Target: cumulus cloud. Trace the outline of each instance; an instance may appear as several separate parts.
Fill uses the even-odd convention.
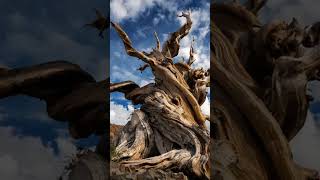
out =
[[[319,171],[320,171],[320,156],[318,155],[320,151],[320,127],[316,125],[315,115],[310,112],[308,112],[307,118],[304,126],[297,136],[292,140],[290,144],[292,148],[292,151],[294,159],[298,164],[303,166],[304,167],[315,169]]]
[[[156,1],[157,0],[111,0],[110,7],[111,13],[111,17],[116,21],[120,21],[124,19],[134,18],[140,14],[138,13],[142,13],[145,12],[146,9],[151,7],[155,5]]]
[[[130,104],[127,106],[120,104],[115,103],[117,102],[111,101],[110,104],[110,122],[114,124],[125,125],[128,121],[131,114],[134,110],[134,109],[133,105]]]
[[[207,95],[205,102],[201,105],[201,109],[203,113],[204,114],[210,116],[210,101],[208,96]]]
[[[110,6],[111,14],[111,19],[112,19],[119,22],[123,20],[130,19],[134,20],[139,16],[145,13],[149,9],[157,5],[157,7],[170,12],[176,12],[181,4],[186,4],[190,2],[188,1],[180,1],[160,0],[111,0]]]
[[[57,178],[62,172],[66,155],[70,155],[74,153],[76,149],[71,140],[67,138],[59,137],[55,140],[57,142],[60,153],[58,155],[54,153],[54,148],[50,145],[44,145],[41,141],[39,137],[26,136],[22,137],[16,135],[14,128],[10,127],[0,127],[0,142],[1,146],[0,153],[0,169],[1,179],[8,180],[41,180],[45,179],[50,180],[56,180]]]

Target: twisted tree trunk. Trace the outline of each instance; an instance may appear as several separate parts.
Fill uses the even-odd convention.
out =
[[[238,3],[224,4],[213,3],[211,7],[211,67],[214,83],[213,90],[214,94],[212,122],[213,134],[212,152],[217,152],[212,154],[212,177],[227,179],[281,179],[285,180],[318,179],[317,172],[303,168],[294,163],[288,142],[295,136],[302,127],[306,118],[310,98],[306,93],[306,86],[308,81],[316,79],[320,61],[320,46],[316,46],[310,51],[303,51],[303,31],[295,19],[289,24],[277,21],[261,26],[257,16],[258,12],[267,1],[248,1],[244,6]],[[241,24],[241,26],[232,26],[232,24]]]
[[[192,69],[191,65],[194,61],[194,51],[191,44],[190,57],[188,63],[182,62],[174,63],[174,57],[178,55],[180,40],[189,33],[192,23],[189,13],[182,13],[181,17],[185,17],[187,21],[184,25],[175,32],[171,34],[171,37],[166,41],[161,50],[159,40],[156,34],[157,46],[152,52],[148,53],[135,50],[128,36],[118,24],[111,23],[122,39],[128,55],[138,58],[147,64],[139,69],[142,70],[150,66],[155,77],[155,83],[140,87],[131,81],[111,84],[111,92],[116,91],[125,93],[125,97],[130,100],[135,104],[141,104],[141,109],[133,112],[131,119],[123,129],[119,144],[116,148],[116,156],[112,159],[120,162],[121,166],[126,170],[143,171],[149,169],[169,169],[173,171],[181,171],[190,177],[209,179],[209,154],[208,150],[209,142],[209,134],[204,123],[206,118],[201,111],[200,106],[204,101],[207,93],[206,88],[209,82],[208,73],[202,69]]]

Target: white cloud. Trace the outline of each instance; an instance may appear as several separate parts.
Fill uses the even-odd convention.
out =
[[[143,86],[148,84],[154,82],[152,78],[150,78],[148,79],[141,76],[138,76],[131,71],[139,72],[137,71],[139,70],[130,69],[132,70],[128,69],[120,68],[119,66],[115,65],[113,67],[112,65],[111,76],[111,80],[114,81],[125,81],[130,80],[138,84],[139,86]]]
[[[120,21],[124,19],[128,19],[132,18],[133,19],[141,13],[145,12],[146,9],[152,7],[154,4],[155,6],[155,0],[111,0],[110,6],[111,14],[111,18],[115,20],[116,21]]]
[[[0,142],[1,146],[0,151],[0,169],[1,179],[8,180],[41,180],[45,179],[50,180],[56,180],[58,176],[62,173],[63,166],[65,165],[63,161],[65,156],[75,152],[75,148],[70,139],[67,139],[60,137],[56,139],[60,151],[60,155],[55,155],[53,149],[50,145],[46,146],[41,142],[40,138],[31,136],[23,137],[18,136],[14,134],[14,129],[10,127],[0,127]]]
[[[165,15],[158,13],[154,19],[153,20],[153,25],[157,25],[159,22],[165,18]]]
[[[133,105],[129,104],[127,107],[123,105],[115,103],[116,102],[112,101],[110,103],[110,122],[114,124],[125,125],[129,120],[129,116],[130,118],[131,114],[134,110],[134,109]]]
[[[208,96],[207,95],[205,102],[201,105],[201,109],[204,114],[210,116],[210,101]]]
[[[203,68],[210,67],[209,48],[209,46],[208,35],[210,31],[209,29],[210,21],[209,4],[207,4],[202,8],[192,9],[191,12],[191,19],[193,23],[192,26],[191,30],[188,36],[184,37],[181,41],[180,45],[179,58],[181,58],[188,59],[189,57],[190,46],[192,41],[193,36],[195,40],[194,48],[195,52],[196,52],[195,57],[196,60],[193,65],[194,68],[198,68],[205,67]],[[178,18],[180,25],[182,25],[186,22],[185,18]],[[181,14],[181,11],[178,13]]]
[[[162,39],[159,40],[163,42],[166,41],[168,39],[169,35],[168,33],[164,33],[160,35],[162,36],[158,37]]]
[[[179,5],[190,3],[187,1],[182,1],[184,2],[179,1],[163,0],[111,0],[110,7],[111,12],[110,12],[112,21],[113,20],[119,22],[123,20],[130,19],[135,20],[135,18],[144,13],[146,13],[146,10],[151,8],[155,6],[156,5],[163,10],[165,10],[171,12],[177,12]]]
[[[70,138],[62,137],[58,137],[57,139],[56,137],[56,141],[60,154],[63,155],[70,155],[75,153],[77,149],[73,142],[74,141]]]
[[[308,112],[307,118],[304,126],[300,132],[298,134],[290,143],[290,144],[292,148],[293,157],[296,162],[304,167],[315,169],[319,171],[320,171],[320,158],[319,154],[320,150],[320,127],[316,125],[314,116],[315,115],[310,112]]]
[[[120,20],[127,17],[128,15],[128,11],[124,5],[123,0],[112,0],[110,4],[111,16],[112,17],[117,21],[121,21]]]
[[[191,14],[192,26],[191,33],[194,31],[200,31],[199,28],[202,27],[208,27],[209,29],[210,21],[210,17],[209,4],[207,4],[204,7],[195,9],[191,9]],[[179,23],[182,25],[185,23],[185,18],[178,18]],[[179,11],[178,14],[181,14],[182,12],[183,11]]]
[[[201,105],[201,109],[203,113],[204,114],[210,116],[210,100],[208,96],[207,95],[205,102]],[[208,129],[209,131],[210,129],[210,121],[207,121],[205,122]]]
[[[193,36],[195,37],[195,42],[194,47],[195,53],[194,58],[195,56],[195,61],[193,65],[191,66],[194,68],[199,68],[204,67],[202,68],[207,69],[209,66],[210,68],[209,48],[209,44],[204,43],[204,41],[198,41],[197,36]],[[178,59],[182,59],[183,57],[186,61],[189,57],[189,53],[192,40],[192,38],[191,40],[192,35],[188,35],[181,40],[181,46],[179,52]]]

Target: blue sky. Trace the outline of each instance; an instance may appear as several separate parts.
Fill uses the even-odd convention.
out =
[[[67,60],[77,64],[96,78],[96,80],[106,79],[108,70],[107,63],[107,51],[106,40],[101,40],[94,29],[87,28],[83,28],[83,25],[95,19],[95,13],[92,8],[99,8],[107,15],[108,2],[104,0],[85,0],[71,1],[35,0],[31,2],[16,0],[1,0],[0,5],[0,65],[12,68],[22,67],[57,60]],[[25,96],[17,96],[0,100],[0,169],[1,179],[6,180],[31,180],[56,179],[69,156],[74,153],[76,149],[76,145],[87,146],[93,146],[97,141],[97,137],[92,137],[88,139],[76,141],[70,138],[66,123],[57,122],[49,118],[46,111],[45,102]]]
[[[189,56],[190,45],[193,37],[195,38],[196,61],[193,67],[203,67],[207,70],[210,66],[209,59],[209,21],[210,23],[209,1],[195,1],[187,0],[181,1],[159,0],[111,0],[110,7],[110,16],[111,20],[120,24],[127,33],[131,39],[135,48],[139,50],[148,51],[155,47],[156,43],[153,33],[156,31],[159,37],[161,43],[164,43],[170,33],[174,32],[185,22],[185,18],[178,18],[176,14],[181,14],[181,11],[186,11],[191,10],[191,17],[193,22],[193,26],[189,35],[184,38],[181,42],[180,54],[175,58],[176,62],[184,57],[186,61]],[[112,82],[117,82],[131,80],[142,86],[154,81],[149,68],[142,73],[136,69],[144,63],[140,60],[130,57],[126,54],[121,40],[113,28],[110,31],[110,76]],[[117,124],[125,124],[134,108],[130,102],[124,99],[123,95],[119,93],[112,93],[111,97],[110,112],[111,122]],[[209,114],[209,102],[207,99],[202,108],[205,114]]]
[[[30,2],[18,0],[1,0],[0,5],[0,66],[21,67],[59,59],[63,59],[76,63],[89,72],[98,80],[104,79],[109,71],[107,61],[106,40],[101,40],[94,29],[81,28],[83,24],[95,18],[93,8],[97,7],[107,14],[108,1],[102,0],[80,0],[76,1],[38,0]],[[47,115],[44,102],[24,96],[17,96],[0,100],[0,172],[2,180],[33,180],[54,179],[60,173],[65,161],[75,150],[75,144],[93,145],[96,141],[95,137],[82,141],[74,141],[69,136],[66,123],[57,122],[51,119]],[[193,10],[194,29],[189,36],[182,41],[183,56],[188,56],[191,37],[195,36],[196,42],[195,46],[198,54],[197,66],[209,67],[206,61],[209,57],[209,44],[208,40],[209,24],[209,10],[208,1],[194,1],[186,0],[174,1],[152,0],[118,0],[110,2],[113,9],[111,13],[113,21],[118,22],[128,33],[136,47],[142,51],[155,46],[153,31],[157,32],[162,43],[167,35],[178,28],[184,20],[176,17],[177,12],[188,9]],[[316,168],[320,171],[320,140],[319,120],[320,116],[320,83],[312,83],[310,87],[315,100],[312,104],[306,125],[292,143],[293,151],[295,159],[305,166]],[[267,7],[262,11],[262,17],[264,21],[275,18],[288,20],[295,16],[304,24],[309,24],[320,19],[320,1],[308,0],[269,0]],[[110,55],[111,65],[111,81],[133,80],[141,85],[153,81],[148,71],[141,74],[137,69],[143,63],[126,55],[119,38],[112,29],[110,33],[111,37]],[[125,123],[133,107],[118,93],[112,93],[111,114],[116,122]],[[205,110],[210,108],[207,102]]]

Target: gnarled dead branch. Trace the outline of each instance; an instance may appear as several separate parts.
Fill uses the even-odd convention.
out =
[[[192,69],[190,66],[194,60],[192,56],[188,65],[183,62],[174,63],[174,58],[179,52],[179,41],[189,33],[192,23],[189,13],[182,13],[181,17],[185,17],[188,21],[178,31],[174,32],[171,36],[164,44],[162,50],[160,48],[160,42],[156,34],[157,47],[150,52],[141,53],[134,49],[129,38],[119,25],[113,24],[124,44],[128,55],[136,57],[148,63],[138,69],[143,70],[147,67],[150,67],[155,78],[155,83],[149,84],[143,87],[138,87],[130,82],[125,82],[118,84],[112,84],[113,90],[125,93],[125,97],[130,100],[135,104],[141,104],[140,110],[133,113],[131,119],[125,127],[116,150],[117,155],[114,160],[120,161],[121,167],[128,171],[143,171],[149,169],[173,169],[177,171],[182,171],[191,177],[209,179],[209,155],[208,151],[209,135],[204,123],[207,118],[201,113],[200,105],[205,101],[208,75],[204,69]],[[194,51],[192,45],[190,55],[193,56]]]

